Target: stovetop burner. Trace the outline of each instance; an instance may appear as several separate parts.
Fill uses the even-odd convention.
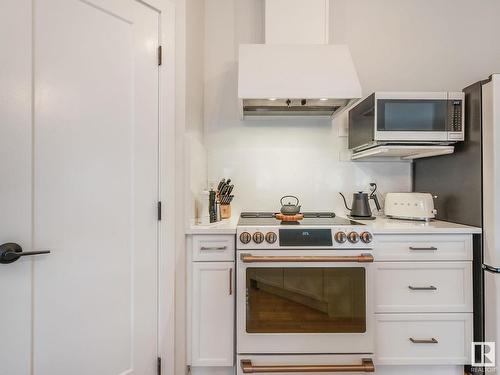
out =
[[[275,217],[278,213],[270,212],[242,212],[240,216],[242,218],[275,218]],[[304,218],[333,218],[336,216],[334,212],[303,212]]]
[[[364,224],[344,218],[338,217],[332,212],[303,212],[304,219],[296,222],[282,222],[275,217],[277,213],[271,212],[242,212],[238,224],[240,226],[274,226],[278,225],[287,226],[305,226],[309,225],[314,226],[356,225],[366,225]]]

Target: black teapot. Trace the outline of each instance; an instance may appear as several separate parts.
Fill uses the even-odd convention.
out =
[[[284,215],[292,215],[299,214],[300,212],[301,207],[299,204],[299,200],[296,196],[286,195],[281,198],[280,202],[282,207],[281,208],[280,212]],[[296,201],[293,205],[289,200],[288,203],[283,203],[285,199],[286,198],[291,198]]]

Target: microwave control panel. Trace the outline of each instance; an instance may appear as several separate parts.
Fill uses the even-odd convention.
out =
[[[462,107],[463,109],[463,100],[459,99],[449,100],[449,109],[448,114],[449,118],[448,121],[449,127],[449,131],[454,132],[462,132],[462,125],[463,121],[462,120],[463,112]]]

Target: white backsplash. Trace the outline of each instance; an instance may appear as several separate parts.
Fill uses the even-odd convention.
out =
[[[216,134],[209,134],[206,139],[208,151],[208,181],[213,181],[221,176],[230,177],[235,185],[234,193],[236,197],[233,204],[235,211],[248,210],[278,210],[281,195],[290,194],[300,197],[303,210],[333,210],[339,213],[346,212],[338,191],[345,193],[350,205],[350,195],[355,191],[368,190],[369,182],[376,182],[381,192],[410,191],[410,164],[406,162],[391,163],[383,162],[350,162],[340,161],[341,153],[347,150],[345,137],[339,137],[337,127],[333,124],[317,122],[311,124],[311,120],[288,122],[265,122],[247,121],[234,124],[232,128]]]

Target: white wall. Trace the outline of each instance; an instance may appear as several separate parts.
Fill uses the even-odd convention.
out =
[[[204,1],[196,0],[186,0],[186,124],[185,151],[186,179],[185,183],[187,194],[185,202],[188,221],[197,214],[196,199],[200,191],[206,188],[207,178],[207,164],[203,133],[204,113],[204,63],[205,59],[204,40],[204,20],[205,16]]]
[[[208,181],[216,181],[222,177],[230,177],[236,183],[234,209],[277,209],[280,196],[284,194],[297,194],[302,200],[304,210],[332,209],[338,212],[345,212],[337,191],[349,192],[366,189],[369,182],[376,181],[381,192],[410,190],[410,165],[406,163],[356,163],[339,161],[339,155],[346,150],[346,138],[338,136],[339,119],[332,123],[308,120],[280,121],[240,121],[237,100],[237,48],[240,43],[262,43],[264,39],[264,0],[205,0],[204,112],[205,140],[208,158]],[[331,42],[348,42],[357,67],[364,93],[368,94],[375,90],[458,90],[500,69],[500,22],[495,18],[500,12],[500,1],[441,0],[437,1],[407,0],[333,0],[331,4]]]

